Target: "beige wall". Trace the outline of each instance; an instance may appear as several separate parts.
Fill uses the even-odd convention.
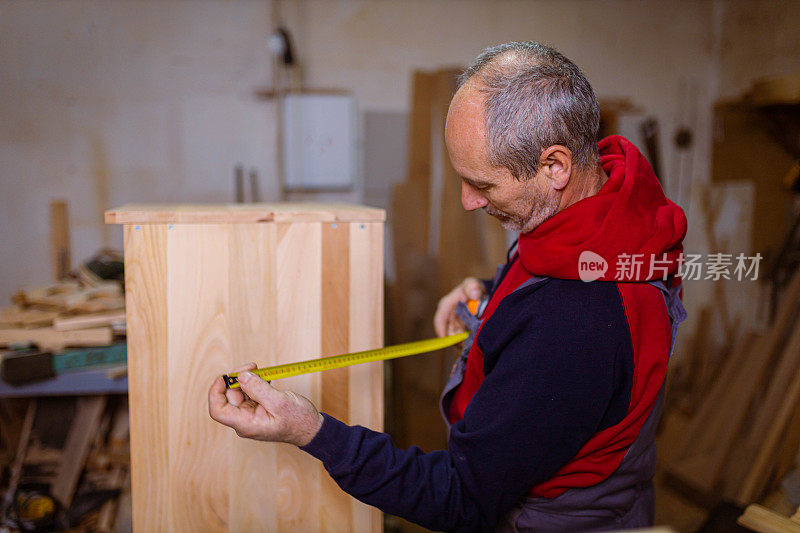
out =
[[[797,28],[800,17],[800,2],[789,0],[733,0],[724,3],[721,15],[721,23],[723,30],[720,40],[720,61],[719,93],[721,97],[735,97],[748,90],[753,80],[761,77],[795,73],[800,72],[800,33]]]
[[[254,96],[254,89],[270,84],[270,60],[265,44],[272,25],[267,1],[128,1],[122,0],[0,1],[0,227],[0,302],[21,284],[48,282],[50,274],[47,240],[47,202],[61,196],[70,201],[74,260],[86,258],[105,242],[120,246],[118,232],[104,228],[99,214],[106,207],[132,201],[229,201],[233,198],[232,167],[238,162],[259,169],[264,199],[276,199],[274,106]],[[680,106],[693,110],[690,125],[697,131],[692,170],[695,179],[707,180],[710,131],[709,103],[720,94],[738,94],[753,77],[800,68],[796,30],[782,10],[798,15],[798,3],[716,1],[558,0],[314,0],[282,2],[282,14],[293,36],[307,86],[351,89],[362,112],[403,113],[409,108],[410,73],[415,69],[467,64],[483,46],[515,39],[533,39],[554,45],[581,66],[601,97],[629,97],[645,114],[657,117],[661,127],[661,147],[668,193],[675,190],[671,141]]]
[[[106,242],[122,247],[118,228],[105,228],[100,215],[105,208],[126,202],[181,201],[230,201],[233,197],[232,167],[238,162],[260,169],[265,193],[275,195],[272,147],[274,143],[271,106],[252,97],[254,88],[269,83],[270,61],[265,49],[269,12],[265,1],[150,1],[146,2],[69,0],[0,2],[0,190],[0,300],[6,304],[8,295],[21,284],[50,282],[47,207],[50,198],[65,197],[69,202],[72,227],[73,261],[86,259]]]

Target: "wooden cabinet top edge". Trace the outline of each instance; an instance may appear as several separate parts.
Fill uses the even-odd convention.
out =
[[[130,204],[105,211],[105,224],[153,224],[186,223],[208,224],[221,223],[307,222],[361,222],[384,221],[386,217],[383,209],[350,204],[285,202],[281,203],[224,204]]]

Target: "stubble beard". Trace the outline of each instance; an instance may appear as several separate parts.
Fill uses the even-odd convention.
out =
[[[497,209],[488,204],[484,209],[486,213],[498,219],[504,229],[512,232],[525,233],[532,231],[537,227],[556,214],[559,210],[559,206],[560,198],[556,194],[548,196],[547,194],[536,191],[534,194],[531,202],[533,206],[531,212],[526,216],[511,214]]]

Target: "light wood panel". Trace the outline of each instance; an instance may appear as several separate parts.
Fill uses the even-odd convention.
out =
[[[229,308],[230,324],[236,325],[239,333],[230,335],[233,367],[253,360],[261,367],[277,364],[276,338],[277,312],[276,262],[276,224],[237,224],[230,227],[231,237],[229,241],[230,295],[231,301],[239,303]],[[248,439],[232,438],[228,481],[230,488],[230,502],[247,502],[252,511],[243,512],[236,504],[229,507],[230,531],[278,531],[278,502],[274,496],[278,490],[277,464],[279,447]]]
[[[166,250],[167,226],[125,226],[124,231],[129,394],[133,523],[137,531],[173,530],[172,515],[169,509],[168,487],[169,441],[169,411],[165,396],[168,389],[167,304],[167,263]]]
[[[110,210],[105,213],[105,223],[110,224],[158,224],[191,223],[211,223],[215,224],[281,222],[295,223],[303,221],[310,222],[365,221],[385,221],[385,212],[380,209],[363,206],[315,203],[288,203],[213,204],[176,205],[172,204],[146,205],[131,204]]]
[[[321,341],[322,352],[325,356],[346,353],[349,348],[349,302],[350,240],[349,224],[337,223],[323,223],[322,227],[321,258],[321,326],[322,330]],[[350,368],[341,368],[321,373],[321,394],[320,409],[345,422],[349,422]],[[323,475],[322,494],[319,519],[325,531],[338,531],[338,524],[351,524],[353,516],[349,497],[330,479],[326,479]]]
[[[350,234],[349,311],[349,351],[353,352],[383,346],[384,333],[383,328],[383,255],[374,251],[383,249],[383,224],[378,222],[368,223],[351,223],[349,229]],[[377,431],[383,431],[383,406],[384,390],[383,386],[384,362],[374,362],[350,367],[349,389],[351,401],[349,407],[351,423],[361,425]],[[379,510],[353,499],[352,532],[381,531],[383,518]]]
[[[168,498],[175,527],[189,531],[225,531],[228,523],[230,446],[232,435],[209,418],[203,403],[209,384],[220,368],[230,368],[232,363],[229,339],[229,276],[228,229],[222,225],[176,225],[168,228],[167,253],[168,394],[169,432]]]
[[[252,441],[236,437],[233,431],[212,421],[207,413],[206,392],[213,377],[249,360],[267,366],[382,346],[383,264],[382,260],[383,222],[339,222],[337,210],[330,208],[335,222],[309,221],[302,215],[297,222],[127,224],[125,228],[127,300],[129,332],[130,399],[134,528],[141,531],[382,531],[382,513],[345,495],[328,476],[320,462],[291,445]],[[345,421],[381,430],[383,409],[382,364],[376,363],[339,371],[287,378],[272,385],[304,394],[323,410]]]
[[[297,223],[293,224],[278,224],[277,263],[277,296],[278,322],[277,365],[316,357],[321,349],[321,249],[321,226],[314,223]],[[317,514],[323,503],[320,497],[320,479],[323,474],[314,459],[291,446],[280,446],[278,453],[278,498],[279,530],[284,531],[312,531],[319,528]],[[319,407],[321,377],[318,373],[288,378],[276,383],[277,388],[293,390],[307,397]]]
[[[322,354],[326,356],[335,355],[347,352],[349,347],[349,314],[350,304],[349,297],[350,281],[349,277],[350,265],[350,240],[349,224],[335,223],[324,223],[322,227],[322,283],[321,287],[322,313],[322,337],[321,342]],[[321,375],[322,383],[322,395],[320,409],[345,422],[349,422],[349,382],[350,368],[342,368],[326,372]]]

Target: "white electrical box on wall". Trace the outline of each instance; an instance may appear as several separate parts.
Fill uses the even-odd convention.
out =
[[[298,93],[285,95],[282,102],[284,183],[285,190],[347,190],[354,186],[357,172],[356,155],[356,108],[354,98],[346,94],[311,94]]]

